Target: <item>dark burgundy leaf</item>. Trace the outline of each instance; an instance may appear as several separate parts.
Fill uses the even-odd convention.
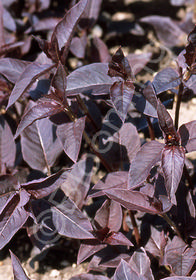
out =
[[[108,173],[103,179],[99,180],[97,184],[96,183],[92,189],[92,194],[88,195],[91,197],[104,195],[104,189],[117,188],[127,189],[128,173],[129,172],[123,171],[118,171],[116,172]],[[95,193],[95,195],[93,191],[97,191]]]
[[[138,151],[140,147],[140,140],[139,135],[136,128],[133,124],[129,122],[130,123],[124,123],[120,129],[120,130],[113,134],[113,141],[120,144],[120,156],[122,159],[122,161],[125,161],[123,153],[123,147],[127,148],[126,149],[127,154],[129,162],[130,164]]]
[[[67,84],[66,73],[64,66],[59,62],[56,72],[52,80],[52,85],[55,89],[56,94],[62,102],[65,100],[65,93]]]
[[[150,103],[153,100],[150,100],[150,102],[143,95],[137,92],[137,93],[133,95],[132,103],[133,103],[135,108],[140,112],[148,116],[155,118],[157,118],[157,109]]]
[[[135,156],[140,147],[140,142],[139,135],[135,126],[131,123],[123,123],[120,129],[112,124],[110,122],[109,117],[108,120],[103,122],[104,124],[100,133],[100,143],[99,150],[103,152],[103,156],[110,165],[114,170],[118,170],[121,167],[128,169],[129,165]]]
[[[164,235],[164,231],[159,231],[154,227],[151,226],[151,235],[146,245],[145,246],[145,250],[151,253],[154,257],[158,257],[160,265],[163,264],[164,250],[167,243],[167,239]]]
[[[97,252],[101,250],[106,247],[107,247],[107,244],[100,244],[100,242],[99,241],[95,239],[96,240],[88,240],[84,242],[86,243],[81,244],[78,252],[77,260],[77,264],[81,263],[82,262]]]
[[[0,61],[0,73],[6,77],[9,81],[15,84],[25,69],[30,63],[30,62],[17,59],[11,58],[1,58]]]
[[[51,40],[51,44],[53,45],[57,39],[59,50],[61,51],[64,46],[64,60],[67,55],[71,41],[75,31],[77,24],[83,13],[87,4],[87,0],[80,0],[78,3],[69,10],[67,12],[64,17],[56,26],[52,35]]]
[[[157,99],[155,91],[153,84],[149,81],[145,84],[145,88],[143,90],[143,94],[144,96],[152,106],[156,109],[157,107]]]
[[[112,77],[120,77],[124,79],[122,80],[128,81],[126,80],[133,81],[134,78],[132,72],[128,59],[125,57],[121,47],[120,47],[112,57],[112,61],[109,64],[109,66],[108,75]]]
[[[43,179],[43,178],[36,180],[31,181],[23,184],[21,184],[21,188],[23,188],[35,198],[39,199],[47,196],[50,194],[62,185],[67,178],[69,174],[70,170],[62,170],[48,177]]]
[[[156,32],[158,39],[165,45],[170,47],[178,45],[182,43],[183,41],[183,37],[185,37],[185,34],[171,18],[162,16],[152,15],[153,16],[148,16],[141,19],[139,20],[142,22],[143,22],[151,24],[154,28]]]
[[[180,76],[179,78],[179,73],[174,69],[170,67],[168,67],[158,72],[154,78],[152,83],[155,89],[156,94],[158,94],[164,91],[175,88],[175,87],[179,86],[179,85],[181,81]]]
[[[159,123],[160,127],[163,132],[166,143],[167,144],[178,145],[180,140],[175,128],[173,124],[173,121],[170,115],[163,104],[162,104],[160,100],[158,100],[158,104],[157,109]]]
[[[43,65],[36,63],[32,63],[28,65],[27,65],[25,69],[20,76],[15,85],[11,93],[8,103],[7,108],[8,108],[15,103],[20,96],[27,91],[30,87],[36,80],[38,78],[42,75],[46,73],[46,72],[50,72],[51,69],[54,68],[54,65],[43,64]]]
[[[113,232],[108,234],[110,235],[104,239],[104,242],[110,245],[119,245],[130,246],[134,246],[129,239],[124,236],[126,235],[124,235],[120,232]]]
[[[108,64],[104,63],[93,63],[79,68],[74,71],[69,75],[67,77],[67,85],[66,96],[68,96],[75,95],[80,93],[87,94],[109,94],[111,85],[113,84],[116,79],[112,78],[111,77],[107,75],[108,68]]]
[[[128,60],[134,75],[135,75],[141,71],[143,69],[145,69],[145,65],[149,62],[152,56],[152,53],[148,52],[149,53],[133,54],[132,53],[127,55],[127,58]]]
[[[142,247],[141,249],[134,252],[129,262],[129,264],[133,270],[139,274],[140,275],[145,277],[145,279],[150,280],[154,280],[154,279],[150,265],[152,265],[151,264],[150,260],[145,251]]]
[[[82,16],[82,19],[80,24],[83,25],[83,21],[84,21],[84,25],[86,28],[86,24],[87,26],[89,25],[89,28],[93,26],[91,25],[94,25],[98,18],[99,14],[101,8],[102,0],[88,0],[87,3],[87,5]],[[86,23],[86,22],[88,18],[88,21],[87,23]]]
[[[120,81],[122,82],[116,82],[111,86],[110,90],[110,94],[112,102],[116,110],[123,122],[125,121],[130,104],[133,96],[135,87],[134,86],[132,82],[126,82]]]
[[[67,196],[74,201],[74,202],[80,209],[82,208],[88,191],[90,186],[91,176],[92,174],[93,162],[92,158],[86,158],[88,159],[81,160],[72,166],[72,170],[69,173],[61,186],[61,188]]]
[[[63,124],[57,127],[57,136],[59,140],[62,144],[64,151],[74,163],[75,161],[76,163],[80,149],[82,138],[83,133],[85,125],[85,117],[83,117],[81,118],[76,120],[76,121],[68,123]]]
[[[93,229],[90,222],[86,216],[81,212],[73,202],[73,201],[63,194],[63,191],[57,190],[51,194],[47,200],[43,199],[37,200],[32,203],[33,208],[33,212],[36,217],[38,224],[42,224],[52,230],[54,234],[56,232],[60,235],[72,238],[81,239],[92,239],[95,237],[91,233]]]
[[[1,117],[0,115],[0,171],[2,172],[4,168],[4,165],[8,167],[13,167],[15,162],[16,152],[16,146],[14,140],[13,135],[9,126],[7,122],[2,115]]]
[[[162,164],[163,172],[165,180],[165,184],[168,196],[172,203],[176,205],[176,201],[175,194],[176,192],[182,176],[185,158],[185,150],[183,147],[177,146],[165,146],[162,152]]]
[[[119,255],[119,253],[115,255],[112,251],[111,254],[112,252],[112,257],[108,262],[107,260],[105,261],[102,260],[101,262],[101,266],[104,267],[108,268],[109,267],[116,268],[120,263],[122,259],[126,261],[127,262],[129,261],[131,257],[130,256],[129,254],[121,253]]]
[[[40,100],[37,104],[32,101],[29,102],[29,106],[26,107],[26,110],[22,117],[20,122],[17,128],[16,135],[15,133],[15,138],[17,138],[22,131],[27,127],[33,123],[37,120],[52,116],[62,111],[64,111],[63,110],[62,106],[51,100]]]
[[[152,167],[160,160],[161,160],[161,152],[164,146],[165,145],[154,140],[144,144],[137,153],[131,164],[129,172],[129,189],[138,186],[145,181],[149,174]]]
[[[181,138],[181,145],[186,148],[187,153],[188,152],[191,152],[196,150],[196,121],[192,121],[182,125],[179,129],[179,131]]]
[[[122,210],[120,204],[114,201],[106,200],[98,211],[97,211],[94,219],[98,225],[102,228],[108,227],[110,230],[111,231],[118,232],[120,229],[122,222]]]
[[[56,129],[54,125],[47,119],[41,119],[43,120],[38,120],[26,128],[21,134],[21,138],[22,154],[24,159],[32,168],[40,170],[44,170],[46,167],[49,168],[54,164],[57,158],[63,150],[58,138],[56,137],[55,133]]]
[[[162,212],[162,205],[160,201],[159,201],[155,198],[151,198],[144,194],[138,191],[125,190],[119,189],[108,189],[104,190],[105,193],[109,198],[114,200],[119,203],[126,208],[130,210],[137,210],[148,213],[153,214],[158,214]]]
[[[20,195],[20,197],[17,193],[9,202],[6,206],[3,211],[0,215],[0,249],[2,249],[11,239],[18,230],[24,225],[26,221],[29,216],[29,213],[25,211],[24,207],[23,206],[27,204],[30,198],[30,196],[25,190],[21,190]]]
[[[92,43],[93,47],[92,45],[93,58],[92,56],[93,62],[95,58],[94,57],[96,54],[97,51],[97,56],[98,56],[96,61],[104,63],[108,63],[111,59],[109,52],[109,51],[106,45],[100,38],[95,36],[93,39]],[[94,49],[95,47],[95,51]]]
[[[136,273],[126,261],[122,260],[121,261],[121,262],[118,266],[115,272],[114,277],[113,279],[116,280],[120,280],[124,279],[129,280],[141,280],[140,275]]]
[[[13,253],[11,250],[9,250],[10,252],[12,263],[13,270],[14,276],[14,280],[30,280],[30,278],[28,278],[18,258]]]
[[[168,242],[168,244],[165,249],[165,257],[166,255],[165,263],[170,265],[174,274],[180,276],[185,276],[188,274],[192,267],[195,261],[195,251],[193,248],[189,248],[185,242],[180,238],[178,236],[174,236],[174,237],[171,242]]]

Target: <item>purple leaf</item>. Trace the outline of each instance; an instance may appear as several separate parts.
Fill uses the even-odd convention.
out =
[[[95,237],[91,233],[93,229],[90,222],[87,218],[67,196],[65,196],[61,190],[57,190],[49,196],[48,200],[44,199],[38,200],[33,202],[33,212],[36,217],[38,223],[43,225],[56,232],[60,235],[72,238],[81,239],[92,239]],[[44,215],[45,212],[45,217]]]
[[[31,181],[23,184],[21,184],[21,188],[23,188],[30,194],[35,198],[39,199],[47,196],[60,187],[67,178],[69,174],[70,171],[68,170],[62,170],[48,177],[43,179],[43,178],[36,180]]]
[[[89,28],[93,26],[91,25],[94,25],[98,18],[100,12],[102,1],[103,0],[88,0],[87,3],[87,5],[82,16],[82,20],[86,21],[88,18],[89,22],[89,26],[90,24]],[[82,26],[82,23],[81,24]]]
[[[164,231],[161,232],[159,231],[155,228],[151,226],[151,235],[146,245],[145,246],[145,250],[151,253],[154,257],[159,258],[159,261],[160,265],[163,264],[164,250],[165,247],[167,243],[167,239],[164,235]]]
[[[60,105],[51,100],[47,100],[43,101],[40,100],[37,104],[32,102],[32,101],[29,102],[29,106],[26,107],[26,110],[22,117],[20,122],[17,128],[16,135],[15,133],[15,138],[17,138],[22,131],[27,127],[36,121],[36,120],[45,118],[56,114],[62,111],[63,109]]]
[[[174,237],[171,242],[169,242],[165,249],[165,257],[166,255],[165,263],[170,265],[174,274],[175,275],[182,276],[186,276],[190,271],[195,261],[195,251],[193,248],[189,248],[187,244],[180,238],[178,236],[174,236]]]
[[[16,256],[11,250],[9,250],[10,252],[12,263],[13,270],[14,276],[14,280],[30,280],[30,278],[28,278],[19,260]]]
[[[110,245],[119,245],[130,246],[134,246],[131,241],[127,238],[120,232],[113,232],[109,233],[109,236],[104,239],[104,242]]]
[[[158,38],[161,42],[162,43],[167,46],[170,47],[178,45],[182,43],[182,40],[185,34],[171,18],[167,17],[152,15],[154,16],[148,16],[141,19],[140,21],[143,22],[150,24],[153,26],[156,32]]]
[[[94,219],[98,225],[102,228],[108,227],[110,230],[111,231],[119,232],[122,222],[122,210],[120,204],[114,201],[106,200],[98,211],[97,211]]]
[[[167,144],[178,145],[179,143],[179,137],[173,124],[173,121],[170,115],[163,104],[162,104],[160,100],[158,100],[158,104],[157,109],[159,123],[160,127],[163,132],[166,143]]]
[[[182,176],[185,158],[185,150],[183,147],[177,146],[165,146],[162,152],[162,164],[163,172],[165,180],[165,184],[168,196],[172,203],[176,205],[176,201],[175,194],[176,192]]]
[[[15,162],[16,152],[16,146],[14,140],[13,135],[9,126],[7,122],[2,115],[1,117],[0,115],[0,171],[2,172],[4,165],[8,167],[13,167]]]
[[[92,189],[92,191],[98,191],[94,193],[93,192],[89,196],[91,197],[104,195],[104,189],[116,188],[120,188],[127,189],[128,172],[124,171],[119,171],[115,172],[112,172],[107,174],[103,179],[99,180],[97,184],[96,183]]]
[[[111,86],[110,90],[110,94],[112,102],[114,106],[122,121],[124,122],[126,118],[127,114],[134,92],[135,87],[134,86],[132,82],[126,82],[120,81],[122,82],[116,82]]]
[[[118,266],[115,272],[114,277],[113,279],[116,280],[120,280],[124,279],[129,280],[141,280],[140,276],[133,270],[132,270],[131,266],[126,262],[127,261],[121,260],[121,262]]]
[[[41,119],[43,120],[38,120],[29,126],[22,132],[21,137],[22,154],[24,159],[33,169],[44,170],[46,167],[49,168],[54,164],[57,158],[60,154],[62,152],[62,148],[60,143],[58,139],[55,134],[55,126],[47,119]]]
[[[141,71],[141,70],[145,68],[145,66],[150,60],[152,56],[152,53],[149,52],[147,53],[136,54],[132,53],[127,55],[127,58],[128,60],[134,75],[135,75]]]
[[[164,91],[166,91],[170,89],[176,88],[180,84],[181,80],[179,76],[179,73],[174,69],[170,67],[168,67],[158,72],[154,78],[152,83],[155,89],[156,94],[158,94]]]
[[[145,88],[143,90],[143,94],[144,96],[151,105],[156,109],[157,107],[157,100],[158,102],[157,98],[153,84],[149,81],[145,84]]]
[[[140,142],[139,135],[135,126],[131,123],[123,123],[123,124],[120,129],[114,127],[114,131],[115,132],[111,131],[112,127],[109,122],[104,122],[104,125],[101,132],[103,136],[100,140],[100,152],[102,149],[103,156],[105,159],[114,170],[118,170],[122,166],[127,168],[135,156],[140,147]],[[105,140],[105,134],[107,138]]]
[[[135,126],[131,123],[124,123],[118,132],[114,133],[113,138],[114,138],[113,141],[119,143],[120,147],[120,151],[122,159],[123,159],[122,151],[122,147],[125,147],[127,152],[128,159],[130,164],[138,151],[140,147],[140,140],[139,135]]]
[[[30,63],[30,62],[17,59],[9,58],[1,58],[0,61],[0,73],[4,76],[11,82],[15,84],[19,78],[22,73],[25,69]]]
[[[104,63],[93,63],[79,68],[74,71],[69,75],[67,77],[67,85],[66,96],[75,95],[80,93],[87,94],[109,94],[111,85],[113,84],[116,79],[112,78],[111,77],[107,75],[108,69],[108,64]]]
[[[69,173],[61,186],[61,188],[68,197],[74,201],[74,202],[78,207],[80,209],[83,207],[86,196],[90,186],[92,171],[93,166],[93,162],[91,158],[87,159],[81,160],[77,162],[77,163],[73,165],[71,170]]]
[[[36,81],[36,79],[47,72],[50,72],[51,69],[54,68],[54,65],[50,65],[46,64],[42,65],[37,63],[32,63],[28,65],[27,65],[25,69],[20,76],[17,81],[12,91],[8,102],[7,109],[16,102],[19,97],[29,89],[32,84]]]
[[[56,26],[52,35],[51,39],[51,43],[52,45],[57,38],[59,50],[61,51],[64,46],[64,58],[65,58],[68,52],[70,44],[76,28],[77,24],[83,13],[87,4],[87,0],[80,0],[78,3],[69,10],[67,12],[63,18]]]
[[[125,81],[133,81],[134,78],[132,72],[128,59],[125,57],[121,47],[120,47],[112,57],[112,61],[109,64],[109,66],[108,75],[112,77],[120,77]]]
[[[107,247],[107,244],[100,244],[100,242],[99,241],[95,239],[96,240],[88,240],[84,242],[86,243],[81,244],[78,253],[77,260],[77,264],[79,264],[97,252],[101,250],[106,247]]]
[[[62,102],[65,100],[65,93],[67,85],[66,72],[64,66],[59,62],[56,72],[52,80],[52,85],[55,89],[56,94]]]
[[[57,127],[57,136],[59,140],[62,144],[64,151],[74,163],[75,161],[76,163],[80,149],[82,138],[83,133],[85,125],[85,117],[81,117],[83,118],[78,119],[74,122],[66,123]]]
[[[160,160],[161,160],[161,152],[164,146],[164,144],[160,143],[157,141],[153,140],[144,144],[140,149],[133,160],[130,167],[129,174],[129,189],[138,186],[145,181],[149,174],[152,167]]]
[[[116,268],[120,263],[122,259],[126,261],[127,262],[129,261],[131,257],[130,256],[129,254],[121,253],[119,255],[119,253],[115,256],[113,252],[110,253],[112,253],[112,257],[108,262],[107,260],[103,262],[102,260],[101,265],[103,267],[109,268],[108,267]]]
[[[26,221],[29,216],[29,213],[25,211],[24,207],[23,206],[27,204],[30,198],[30,195],[24,190],[20,191],[20,196],[17,194],[12,198],[6,206],[3,211],[0,215],[0,249],[2,249],[11,239],[18,230],[24,225]]]
[[[145,277],[145,279],[150,280],[154,280],[154,279],[150,265],[151,265],[150,260],[145,251],[143,248],[140,248],[140,250],[135,251],[132,256],[129,262],[129,264],[133,270],[139,274],[140,275]]]
[[[179,129],[179,133],[181,137],[181,144],[184,148],[185,147],[187,152],[191,152],[196,150],[196,120],[192,121],[182,125]]]
[[[85,57],[85,52],[87,44],[88,40],[87,42],[87,37],[85,33],[84,32],[83,36],[79,37],[75,37],[73,38],[71,43],[70,50],[76,57],[81,59]]]
[[[109,198],[114,200],[119,203],[126,208],[130,210],[137,210],[148,213],[153,214],[160,214],[162,211],[162,205],[160,201],[159,201],[155,198],[151,198],[144,194],[138,191],[125,190],[119,189],[108,189],[104,190],[105,193]]]
[[[91,49],[92,55],[92,59],[95,63],[96,62],[108,63],[111,59],[109,52],[109,51],[106,44],[98,37],[94,36],[92,40],[92,51]]]

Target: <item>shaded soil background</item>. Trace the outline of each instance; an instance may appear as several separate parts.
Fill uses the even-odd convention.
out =
[[[121,45],[125,54],[136,53],[138,54],[152,52],[152,57],[145,69],[140,72],[137,76],[138,81],[145,82],[152,79],[153,75],[161,69],[173,65],[176,57],[184,47],[186,43],[187,34],[191,31],[194,25],[194,1],[180,1],[187,4],[175,6],[168,0],[104,0],[103,2],[98,20],[89,33],[89,38],[98,37],[104,41],[108,48],[111,55],[114,54],[115,50]],[[87,271],[88,262],[77,266],[76,261],[79,244],[79,240],[62,239],[60,245],[49,250],[47,254],[38,258],[32,264],[32,259],[36,254],[36,250],[31,243],[27,235],[25,230],[20,230],[11,241],[0,253],[0,279],[13,279],[11,263],[8,248],[12,250],[20,259],[30,278],[38,280],[50,279],[69,280],[71,276]],[[21,1],[17,0],[10,6],[4,1],[2,1],[17,25],[17,29],[5,23],[8,41],[13,40],[26,42],[23,46],[10,51],[5,56],[33,61],[41,51],[31,35],[39,36],[46,39],[50,37],[52,30],[58,21],[69,7],[70,1],[56,1],[51,0],[47,9],[39,9],[39,1]],[[184,23],[184,28],[185,32],[176,46],[166,46],[159,39],[151,26],[145,23],[140,23],[141,18],[152,15],[157,15],[169,17],[180,24]],[[181,104],[180,123],[188,122],[196,118],[196,99],[194,98]],[[89,47],[89,51],[84,59],[77,58],[70,52],[68,59],[68,69],[73,70],[79,66],[97,61],[96,54],[92,55],[92,51]],[[196,154],[192,153],[189,158],[195,164]],[[98,174],[93,179],[95,184],[103,174]],[[172,116],[174,116],[174,107],[169,110]],[[50,22],[50,31],[47,27]],[[37,23],[42,21],[42,26]]]

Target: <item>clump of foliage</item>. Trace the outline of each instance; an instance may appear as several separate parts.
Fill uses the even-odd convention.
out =
[[[100,38],[93,38],[93,45],[88,36],[98,17],[102,1],[97,1],[80,0],[76,4],[74,0],[64,16],[55,26],[50,39],[34,36],[42,52],[36,60],[30,61],[9,57],[9,52],[20,47],[20,43],[6,43],[2,36],[0,67],[1,78],[0,155],[0,249],[4,247],[21,228],[25,228],[29,237],[34,245],[39,248],[40,254],[51,247],[57,246],[62,238],[81,239],[77,260],[78,264],[91,258],[87,274],[73,277],[70,279],[135,279],[196,279],[194,270],[196,249],[195,240],[196,225],[195,220],[195,186],[192,180],[195,175],[191,162],[186,158],[186,154],[196,150],[196,119],[178,126],[180,105],[184,97],[193,98],[195,94],[196,27],[189,33],[187,45],[177,57],[176,68],[168,67],[159,71],[151,82],[141,83],[137,81],[137,74],[150,61],[151,53],[146,60],[143,55],[125,56],[120,46],[111,58],[107,47]],[[143,18],[141,22],[153,25],[159,39],[168,46],[174,45],[183,31],[168,18],[153,17]],[[88,47],[97,58],[96,62],[84,64],[72,71],[68,66],[69,53],[85,61],[85,57]],[[13,268],[15,279],[29,279],[23,270],[18,258],[11,252]],[[39,178],[32,178],[26,181],[20,179],[20,170],[28,170],[29,175],[33,175],[33,170],[39,170]],[[166,37],[160,26],[166,26],[166,22],[174,30],[173,38]],[[166,107],[176,102],[175,118],[174,122]],[[104,175],[96,184],[92,185],[92,175],[98,174],[101,170]],[[162,270],[163,278],[156,273]],[[0,13],[3,14],[3,8],[1,4]],[[141,138],[141,134],[148,137]]]

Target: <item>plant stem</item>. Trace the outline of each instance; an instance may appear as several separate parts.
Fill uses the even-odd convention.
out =
[[[155,135],[153,126],[149,116],[146,116],[146,118],[147,120],[149,133],[151,140],[155,140]]]
[[[90,114],[88,109],[86,105],[80,96],[81,95],[77,95],[76,97],[79,105],[80,105],[81,109],[85,112],[84,113],[88,118],[91,122],[95,129],[96,130],[98,129],[97,125],[94,120]]]
[[[129,211],[130,216],[133,227],[135,238],[137,244],[139,247],[141,239],[138,228],[135,218],[134,213],[133,211]]]
[[[84,129],[83,134],[83,136],[86,142],[90,147],[96,155],[100,160],[101,162],[107,170],[108,172],[112,172],[113,171],[109,164],[107,163],[103,157],[99,152],[98,150],[92,142],[88,135],[85,131]],[[69,107],[65,107],[64,110],[69,117],[71,121],[75,122],[76,120],[76,118],[71,110],[71,108]]]
[[[175,112],[175,126],[176,130],[178,129],[179,117],[180,106],[182,98],[183,90],[184,90],[184,86],[182,82],[181,82],[179,86],[178,94],[177,99],[176,107]]]
[[[168,223],[178,236],[182,239],[182,237],[174,222],[172,221],[166,213],[160,214],[160,216]]]

